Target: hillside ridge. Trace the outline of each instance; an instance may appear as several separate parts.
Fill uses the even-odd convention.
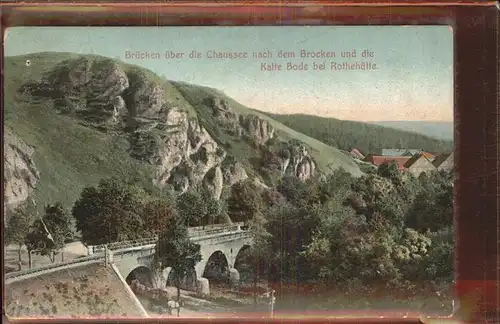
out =
[[[147,69],[102,56],[47,52],[5,58],[5,126],[11,132],[10,153],[6,158],[6,185],[11,188],[3,204],[11,211],[32,194],[38,210],[48,203],[59,201],[70,207],[85,186],[96,184],[100,179],[111,176],[138,181],[151,190],[171,187],[182,192],[189,189],[206,190],[217,200],[230,185],[250,177],[266,186],[284,175],[294,175],[304,180],[341,167],[355,176],[362,174],[355,162],[343,152],[285,126],[264,114],[244,106],[215,89],[166,80]],[[32,174],[28,183],[23,175],[27,173]],[[31,65],[25,64],[28,57]]]

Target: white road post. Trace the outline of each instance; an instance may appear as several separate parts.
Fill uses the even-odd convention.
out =
[[[269,303],[270,307],[270,316],[273,317],[274,315],[274,306],[276,299],[274,293],[275,295],[275,290],[272,290],[270,295],[270,299]]]
[[[104,247],[105,251],[105,267],[108,267],[108,261],[109,263],[108,256],[108,248],[107,243]]]

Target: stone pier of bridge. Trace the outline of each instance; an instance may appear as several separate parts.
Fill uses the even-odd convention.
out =
[[[224,277],[227,278],[232,287],[239,284],[240,275],[235,266],[236,261],[242,251],[252,243],[250,233],[241,229],[241,224],[219,228],[210,228],[201,230],[191,229],[190,235],[193,242],[200,244],[200,250],[202,259],[181,282],[181,288],[187,290],[194,291],[206,295],[210,294],[210,285],[209,278],[216,277],[211,271],[214,264],[224,270]],[[142,278],[149,277],[149,285],[155,288],[163,288],[167,286],[174,286],[172,279],[174,275],[170,267],[165,268],[160,271],[155,271],[152,264],[153,260],[154,244],[150,244],[143,246],[138,246],[130,248],[110,249],[110,255],[108,258],[117,268],[124,278],[128,278],[141,276]]]

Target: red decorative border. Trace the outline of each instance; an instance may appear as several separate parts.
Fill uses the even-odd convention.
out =
[[[455,189],[456,251],[456,292],[461,301],[461,306],[469,316],[469,321],[482,322],[484,313],[492,314],[500,308],[499,269],[499,174],[499,71],[499,11],[494,1],[462,2],[450,1],[433,2],[401,0],[397,2],[387,1],[372,1],[344,3],[334,3],[323,1],[298,2],[290,1],[286,4],[269,1],[251,2],[187,2],[151,3],[51,2],[0,3],[2,29],[11,26],[151,26],[174,25],[412,25],[449,25],[454,29],[455,45],[455,163],[459,175]],[[303,321],[322,323],[329,322],[378,323],[416,323],[417,319],[399,319],[379,318],[380,314],[374,314],[370,319],[335,320],[324,317],[295,316],[291,313],[288,319],[275,319],[279,323]],[[12,322],[62,323],[75,322],[92,322],[96,323],[125,322],[159,323],[157,319],[120,319],[112,320],[17,320]],[[163,321],[173,322],[254,323],[272,320],[255,318],[255,313],[253,319],[194,319],[174,318]],[[492,320],[500,321],[497,314]]]

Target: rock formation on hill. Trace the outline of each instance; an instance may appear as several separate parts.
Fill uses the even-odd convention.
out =
[[[55,109],[61,113],[76,117],[88,126],[109,132],[124,134],[130,143],[129,154],[134,158],[153,165],[155,169],[154,184],[160,188],[169,183],[182,193],[191,187],[202,187],[209,190],[214,198],[219,199],[224,186],[229,186],[248,177],[247,173],[243,165],[230,157],[226,151],[198,120],[174,105],[167,100],[168,94],[160,79],[139,68],[124,69],[112,59],[81,57],[61,62],[41,80],[25,84],[21,90],[35,96],[44,96],[53,99]],[[258,147],[263,146],[277,136],[274,127],[266,120],[251,114],[241,115],[236,112],[227,101],[214,96],[207,106],[211,107],[213,116],[220,124],[230,128],[244,139],[248,140]],[[304,146],[299,149],[291,148],[292,155],[281,161],[283,174],[294,174],[304,180],[314,175],[316,166]],[[34,173],[30,171],[29,183],[17,185],[23,193],[20,197],[24,197],[37,178]],[[26,162],[26,170],[31,170]]]
[[[26,200],[40,179],[40,175],[33,158],[35,152],[34,148],[29,146],[22,140],[16,136],[9,130],[6,129],[4,133],[4,215],[8,218],[14,209]]]

